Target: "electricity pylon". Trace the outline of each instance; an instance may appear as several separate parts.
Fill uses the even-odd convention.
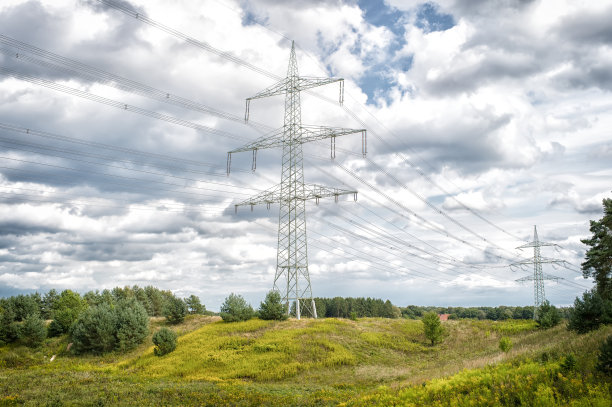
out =
[[[534,252],[533,259],[528,259],[513,263],[510,267],[517,266],[522,266],[530,264],[533,264],[534,270],[533,276],[528,276],[515,280],[522,283],[533,280],[534,282],[534,312],[533,319],[537,319],[539,308],[545,300],[544,280],[558,281],[562,278],[543,273],[542,268],[542,263],[549,263],[555,265],[563,265],[566,261],[549,258],[544,258],[541,256],[540,247],[545,246],[559,246],[553,243],[541,242],[538,237],[536,226],[534,224],[534,240],[531,242],[516,248],[519,249],[534,247]]]
[[[249,120],[250,100],[285,94],[285,110],[283,127],[228,153],[227,171],[229,176],[232,153],[252,151],[253,155],[252,170],[256,168],[256,151],[265,148],[282,147],[282,167],[280,184],[273,187],[235,205],[236,211],[238,206],[263,204],[280,203],[278,235],[277,263],[273,289],[279,291],[288,313],[293,302],[296,307],[296,317],[300,319],[302,309],[317,317],[308,268],[305,202],[315,198],[317,205],[320,198],[334,197],[337,202],[339,195],[353,194],[356,200],[357,191],[334,188],[304,183],[302,143],[331,138],[332,159],[335,155],[335,137],[357,133],[362,133],[362,151],[365,157],[365,129],[349,129],[301,125],[301,116],[300,92],[305,90],[339,81],[340,87],[340,105],[343,101],[344,80],[340,78],[316,78],[299,76],[294,44],[292,41],[287,77],[246,100],[245,122]]]

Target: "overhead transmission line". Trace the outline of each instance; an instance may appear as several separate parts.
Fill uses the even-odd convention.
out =
[[[154,206],[139,203],[132,203],[129,205],[111,205],[96,201],[88,201],[81,198],[71,199],[66,199],[62,201],[55,199],[50,199],[43,196],[27,194],[18,194],[11,192],[6,192],[0,191],[0,195],[6,196],[6,198],[12,202],[29,203],[39,203],[68,204],[81,206],[113,208],[143,211],[184,213],[186,208],[209,214],[221,214],[224,210],[224,208],[221,209],[209,208],[205,206],[194,206],[165,203],[159,203]],[[3,203],[7,203],[6,199]],[[0,186],[1,189],[5,186]]]
[[[225,131],[195,123],[175,117],[145,109],[129,104],[117,101],[74,88],[63,85],[52,81],[23,74],[15,70],[0,66],[0,74],[14,77],[18,79],[32,83],[69,94],[87,99],[123,110],[128,111],[157,119],[208,133],[243,141],[246,139]]]
[[[28,182],[32,183],[36,183],[43,178],[52,182],[56,182],[59,180],[72,181],[72,179],[56,175],[42,174],[39,172],[33,172],[19,168],[4,166],[0,166],[1,169],[13,171],[21,174],[30,175],[31,177]],[[142,183],[143,181],[150,182],[156,182],[151,180],[144,180],[140,178],[123,177],[121,178],[130,181],[137,181],[136,185],[132,184],[128,184],[116,181],[109,180],[105,180],[106,184],[118,185],[123,187],[130,192],[133,193],[136,188],[144,189]],[[219,197],[218,193],[214,195],[178,190],[156,187],[156,191],[172,192],[172,193],[184,195],[188,195],[192,197]],[[172,184],[180,187],[184,189],[184,185]],[[105,176],[108,174],[101,173],[99,175]],[[150,189],[146,189],[144,190],[150,193]],[[79,172],[79,170],[74,170],[75,172]],[[225,198],[230,200],[230,197]]]
[[[456,266],[461,267],[469,267],[486,269],[487,268],[507,268],[510,266],[508,264],[501,266],[481,265],[477,265],[466,263],[461,260],[451,257],[450,260],[456,262],[465,264],[464,265],[456,264]],[[562,280],[562,284],[567,284],[584,289],[589,289],[581,285],[572,281]],[[410,235],[411,237],[424,243],[436,251],[441,251],[421,239],[414,236]],[[510,259],[491,253],[489,254],[493,256],[505,261],[507,261]],[[388,207],[384,207],[387,209],[402,217],[405,217],[402,213],[395,211]],[[330,177],[335,178],[334,176],[318,167],[319,171],[321,171]],[[380,218],[381,217],[372,211],[368,210],[372,213]],[[487,274],[491,274],[492,276],[497,277],[493,274],[489,273],[488,271],[484,270]],[[473,246],[475,249],[481,250],[480,248]],[[398,226],[393,223],[389,222],[396,227]],[[346,171],[353,172],[349,169],[346,169]],[[352,214],[352,216],[357,216],[356,214]],[[406,232],[402,228],[401,231]],[[339,165],[338,162],[334,164]],[[363,205],[359,204],[366,209]],[[406,219],[410,221],[412,219]],[[430,253],[431,254],[435,256],[434,254]],[[363,220],[363,218],[359,218]]]
[[[389,201],[402,210],[408,213],[420,221],[422,225],[431,230],[442,235],[453,239],[459,242],[478,250],[483,250],[467,240],[457,236],[428,220],[423,217],[387,194],[348,168],[340,164],[335,163],[336,166],[369,188]],[[506,261],[509,260],[498,255],[493,255]]]
[[[133,168],[96,162],[73,157],[67,157],[57,154],[39,152],[34,149],[29,149],[22,147],[14,147],[15,145],[20,146],[32,146],[28,144],[15,141],[10,141],[7,143],[4,138],[0,137],[0,144],[8,144],[13,146],[11,148],[17,150],[24,151],[56,157],[68,159],[74,161],[97,165],[128,171],[138,172],[147,174],[184,180],[201,183],[207,183],[215,185],[226,186],[234,188],[249,189],[257,191],[261,191],[259,189],[212,181],[207,181],[203,180],[156,172]],[[57,149],[42,147],[35,147],[38,148],[54,151],[59,151]],[[227,193],[232,191],[223,191]]]
[[[9,160],[15,162],[25,163],[66,170],[73,171],[81,173],[87,173],[122,179],[125,179],[142,181],[142,179],[138,179],[136,178],[123,176],[115,174],[102,173],[94,171],[79,169],[51,164],[45,163],[8,157],[0,156],[0,159]],[[248,193],[229,191],[218,190],[209,188],[198,187],[194,186],[186,187],[179,184],[175,184],[161,181],[146,180],[149,182],[153,182],[166,185],[180,186],[184,188],[194,189],[218,192],[245,195],[249,195]]]
[[[243,66],[253,71],[261,74],[275,80],[280,80],[281,77],[254,65],[234,55],[229,52],[220,50],[205,42],[196,39],[154,20],[135,10],[117,2],[108,0],[96,0],[138,20],[157,28],[182,40],[192,45],[223,58],[233,62],[238,65]]]
[[[0,34],[0,43],[47,59],[55,63],[52,63],[34,58],[25,54],[16,53],[11,50],[0,48],[0,51],[18,60],[61,71],[71,73],[90,80],[102,82],[106,85],[131,93],[136,94],[191,110],[212,115],[229,120],[261,130],[272,130],[270,126],[253,121],[245,123],[242,115],[237,115],[222,111],[163,90],[132,80],[128,79],[71,59],[62,56]]]
[[[145,167],[150,167],[206,175],[221,177],[226,177],[226,174],[210,172],[199,171],[188,168],[170,167],[161,165],[157,163],[156,164],[141,162],[129,159],[125,159],[86,152],[79,150],[75,150],[51,147],[50,146],[38,143],[30,143],[0,136],[0,143],[10,146],[15,149],[70,159],[70,155],[80,156],[120,163],[137,165]],[[39,150],[54,152],[57,154],[47,153],[41,153]],[[68,157],[60,154],[68,154]],[[125,167],[120,168],[129,169]]]
[[[24,127],[0,122],[0,130],[6,130],[38,137],[81,145],[89,147],[97,148],[149,158],[159,159],[169,161],[178,162],[182,164],[205,167],[216,168],[221,169],[225,172],[226,166],[222,165],[180,158],[162,154],[149,152],[123,147],[107,144],[79,139],[75,138],[32,129]],[[237,169],[233,171],[246,172],[252,172],[249,170]]]

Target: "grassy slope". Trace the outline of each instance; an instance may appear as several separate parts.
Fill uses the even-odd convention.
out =
[[[598,401],[610,405],[609,383],[592,375],[597,348],[606,336],[612,334],[612,326],[580,337],[560,326],[546,331],[537,330],[531,321],[447,321],[447,336],[442,344],[432,347],[427,345],[420,321],[403,320],[361,319],[357,321],[330,319],[275,322],[253,320],[241,323],[226,324],[213,317],[192,317],[175,329],[181,334],[177,351],[160,358],[153,356],[152,347],[144,345],[128,354],[80,357],[71,356],[64,351],[66,338],[51,340],[35,353],[21,348],[3,348],[0,355],[0,405],[42,404],[113,405],[222,405],[226,404],[241,405],[322,405],[344,403],[359,405],[434,405],[467,405],[471,402],[514,405],[518,402],[535,405],[541,402],[533,397],[544,397],[541,405],[550,405],[550,397],[560,405],[589,400],[593,406]],[[515,346],[507,355],[498,350],[500,336],[509,336]],[[577,366],[569,371],[561,369],[560,364],[569,353],[577,355]],[[154,330],[164,322],[158,320],[153,322]],[[52,354],[59,354],[54,362],[48,362]]]

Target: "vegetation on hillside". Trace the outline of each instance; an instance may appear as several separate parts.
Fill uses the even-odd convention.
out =
[[[563,325],[543,331],[532,320],[486,321],[449,321],[442,323],[447,332],[444,342],[431,346],[420,320],[367,318],[354,321],[343,319],[268,321],[256,319],[228,324],[218,318],[193,315],[179,325],[168,325],[163,319],[152,319],[152,332],[166,327],[179,335],[177,349],[161,357],[155,356],[151,340],[126,353],[114,353],[98,356],[76,357],[65,351],[68,335],[46,340],[42,347],[30,350],[16,344],[0,348],[0,364],[4,370],[0,403],[6,405],[35,404],[40,400],[60,405],[229,405],[453,405],[555,405],[607,405],[610,401],[610,381],[596,370],[598,350],[604,339],[612,333],[612,327],[604,327],[583,336],[567,331]],[[501,337],[509,337],[514,345],[506,354],[498,348]],[[573,363],[565,363],[570,355],[575,358]],[[58,357],[52,362],[48,362],[54,353]],[[553,400],[554,404],[541,404]]]

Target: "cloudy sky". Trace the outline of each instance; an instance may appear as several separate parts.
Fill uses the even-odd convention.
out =
[[[544,264],[544,272],[564,279],[546,282],[546,295],[554,304],[567,305],[592,284],[579,273],[590,220],[602,217],[601,199],[612,195],[612,1],[442,0],[435,2],[400,0],[321,1],[153,0],[4,0],[0,5],[0,296],[68,288],[82,292],[125,285],[154,285],[182,296],[197,294],[208,308],[216,310],[230,292],[240,293],[256,307],[272,285],[276,259],[278,206],[233,209],[235,204],[279,182],[281,158],[278,150],[260,150],[253,173],[250,153],[233,154],[231,175],[226,175],[226,153],[283,125],[283,97],[252,101],[249,126],[243,123],[245,100],[285,76],[292,39],[295,43],[301,75],[345,78],[345,103],[339,106],[337,83],[302,94],[302,121],[306,124],[368,129],[366,159],[359,134],[336,139],[336,158],[331,160],[329,140],[304,145],[306,182],[359,190],[357,203],[350,197],[307,204],[310,275],[315,296],[367,296],[389,299],[396,305],[532,305],[533,285],[514,282],[533,273],[531,267],[509,267],[510,263],[534,256],[531,249],[515,250],[533,239],[534,224],[541,240],[559,245],[542,248],[542,256],[568,261],[568,269]]]

